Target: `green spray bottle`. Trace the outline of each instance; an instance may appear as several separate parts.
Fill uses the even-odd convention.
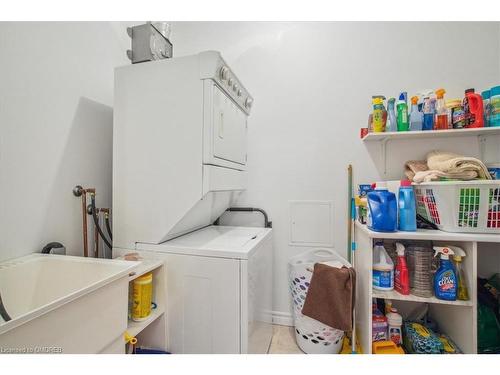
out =
[[[399,96],[396,108],[397,112],[397,131],[408,131],[409,129],[408,111],[407,98],[407,94],[406,92],[402,92]]]

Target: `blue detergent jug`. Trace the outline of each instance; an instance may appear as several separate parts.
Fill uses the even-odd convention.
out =
[[[388,191],[385,183],[377,182],[375,190],[368,193],[367,196],[368,207],[367,224],[368,228],[374,231],[381,232],[393,232],[397,230],[397,202],[395,194]]]
[[[414,191],[410,181],[406,180],[402,180],[399,191],[398,202],[399,207],[398,224],[398,229],[401,231],[416,231],[416,203]]]

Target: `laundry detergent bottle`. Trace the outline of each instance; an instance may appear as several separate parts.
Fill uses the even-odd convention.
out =
[[[374,289],[381,290],[389,291],[394,289],[394,264],[392,260],[385,249],[382,241],[376,242],[373,250],[372,281],[372,285]]]
[[[409,271],[407,265],[405,254],[405,250],[404,246],[400,243],[396,243],[397,261],[395,269],[394,278],[394,289],[398,292],[403,295],[410,295],[410,290]]]
[[[458,287],[457,282],[457,277],[455,269],[449,257],[454,255],[454,251],[448,247],[440,247],[436,246],[432,248],[435,250],[435,256],[440,253],[440,264],[434,276],[434,291],[436,298],[449,301],[455,301],[457,298],[457,291]]]
[[[395,194],[388,191],[387,186],[385,182],[377,182],[376,185],[375,190],[368,192],[367,197],[368,206],[367,223],[368,228],[374,231],[381,232],[393,232],[397,230],[397,203]]]
[[[470,128],[479,128],[484,127],[484,108],[482,96],[473,92],[469,92],[466,94],[468,101],[469,110],[468,125],[466,125]]]
[[[402,180],[399,190],[398,197],[398,229],[401,231],[416,231],[416,201],[414,191],[409,180]]]

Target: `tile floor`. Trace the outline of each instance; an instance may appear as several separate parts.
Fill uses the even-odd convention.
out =
[[[277,325],[273,325],[273,335],[271,343],[267,354],[304,354],[297,345],[295,339],[294,329],[293,327]]]

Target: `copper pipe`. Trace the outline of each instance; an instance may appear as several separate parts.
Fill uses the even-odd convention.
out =
[[[82,196],[81,194],[82,200],[82,215],[83,221],[82,219],[83,231],[83,243],[84,257],[88,257],[88,243],[87,222],[86,191],[87,190],[82,190]]]
[[[99,236],[98,231],[96,226],[94,224],[94,257],[97,258],[99,257]]]

